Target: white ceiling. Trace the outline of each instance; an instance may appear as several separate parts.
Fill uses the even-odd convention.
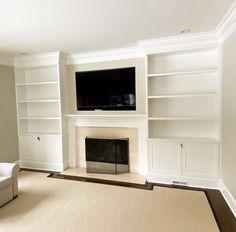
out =
[[[68,53],[76,53],[112,49],[132,46],[136,45],[138,40],[143,40],[178,35],[182,29],[190,28],[192,33],[204,32],[214,30],[234,1],[232,0],[0,0],[0,53],[10,53],[14,54],[23,52],[32,53],[58,51],[62,51]]]

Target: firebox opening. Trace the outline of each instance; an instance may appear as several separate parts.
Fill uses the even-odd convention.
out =
[[[88,173],[94,173],[115,174],[129,172],[129,138],[97,138],[85,137],[86,160],[86,169]]]

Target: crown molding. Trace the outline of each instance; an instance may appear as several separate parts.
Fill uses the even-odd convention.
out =
[[[59,61],[61,54],[60,52],[52,52],[50,53],[44,53],[40,54],[28,55],[18,56],[14,58],[14,65],[16,68],[33,67],[47,65],[56,65],[60,62]]]
[[[173,36],[156,39],[147,40],[139,41],[138,44],[142,47],[146,54],[150,54],[159,53],[179,51],[183,50],[207,48],[212,48],[220,46],[223,41],[229,37],[232,33],[236,31],[236,2],[234,2],[214,31],[192,34]]]
[[[159,39],[155,39],[139,41],[139,45],[143,48],[146,54],[162,53],[180,51],[185,50],[189,50],[205,48],[213,48],[218,47],[220,43],[220,39],[217,33],[213,32],[207,32],[205,33],[200,33],[174,36],[161,38]]]
[[[0,65],[9,66],[13,67],[14,65],[13,59],[14,60],[13,56],[5,54],[0,54]]]
[[[145,57],[145,53],[144,53],[143,49],[138,46],[134,47],[130,47],[118,49],[107,50],[94,52],[82,53],[68,55],[67,62],[68,65],[78,64],[89,63],[102,62],[106,61],[119,60],[130,59],[134,58]]]
[[[234,2],[223,18],[218,25],[215,30],[215,33],[217,33],[221,40],[221,42],[222,42],[228,38],[232,33],[236,31],[236,2]]]
[[[67,54],[56,52],[32,55],[19,56],[14,58],[14,67],[30,67],[46,65],[54,65],[60,62],[68,65],[88,63],[104,62],[106,61],[130,59],[135,58],[144,57],[147,55],[157,53],[175,52],[189,50],[209,48],[216,48],[236,30],[236,2],[234,2],[215,30],[209,32],[181,35],[138,41],[138,46],[129,47],[117,49],[73,54]],[[0,55],[0,64],[11,66],[13,66],[12,57]]]

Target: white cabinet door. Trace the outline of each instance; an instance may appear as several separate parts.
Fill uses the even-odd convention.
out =
[[[218,176],[218,148],[217,144],[208,144],[190,143],[186,143],[184,144],[183,155],[183,175],[191,177],[213,178],[219,177]]]
[[[180,143],[170,142],[150,142],[149,145],[150,163],[150,167],[152,172],[156,172],[161,174],[174,175],[181,175],[181,145]]]
[[[38,154],[39,146],[39,141],[37,136],[33,136],[24,135],[20,136],[19,137],[19,157],[20,161],[35,161],[39,160],[39,152]]]
[[[40,147],[39,151],[40,155],[40,161],[42,162],[57,163],[61,163],[62,161],[62,152],[61,147],[62,149],[61,142],[61,137],[59,136],[41,136],[40,139]]]
[[[52,170],[62,169],[60,165],[63,162],[62,157],[62,153],[61,136],[53,135],[37,135],[39,136],[31,135],[21,135],[23,136],[19,136],[19,157],[20,163],[22,167],[34,168]]]

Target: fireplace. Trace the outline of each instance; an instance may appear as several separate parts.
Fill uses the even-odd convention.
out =
[[[87,172],[92,173],[101,173],[116,174],[120,173],[129,172],[129,138],[100,138],[86,137],[85,140],[86,165]]]
[[[68,149],[69,167],[73,168],[80,167],[86,169],[85,139],[86,137],[101,138],[129,138],[129,171],[133,173],[147,174],[148,160],[147,147],[147,143],[146,136],[147,138],[146,115],[100,115],[99,113],[96,115],[68,115]]]

